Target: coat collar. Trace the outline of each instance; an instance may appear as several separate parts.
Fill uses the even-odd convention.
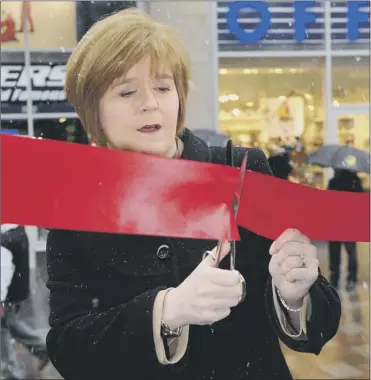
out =
[[[190,130],[186,128],[182,133],[180,137],[184,144],[183,152],[181,158],[183,159],[196,161],[207,162],[211,162],[211,152],[209,146],[204,141],[193,134]]]

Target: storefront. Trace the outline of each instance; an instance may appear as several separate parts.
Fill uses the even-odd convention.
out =
[[[313,12],[316,18],[315,23],[306,25],[304,39],[300,41],[294,27],[298,11],[292,2],[269,1],[268,6],[270,26],[258,36],[251,33],[260,25],[261,16],[258,10],[248,7],[254,2],[241,2],[239,11],[231,15],[232,3],[218,2],[219,86],[219,129],[232,138],[236,143],[247,146],[256,146],[265,150],[268,155],[275,154],[281,145],[291,145],[295,148],[292,156],[296,168],[290,180],[322,188],[326,185],[326,173],[319,168],[303,166],[306,154],[326,143],[349,143],[361,149],[370,151],[370,126],[369,112],[370,92],[370,39],[369,6],[367,2],[357,2],[360,7],[351,9],[346,2],[317,2],[315,6],[307,7],[307,12]],[[365,187],[369,189],[369,175],[363,177]],[[349,21],[356,14],[359,19]],[[358,25],[353,23],[359,20]]]

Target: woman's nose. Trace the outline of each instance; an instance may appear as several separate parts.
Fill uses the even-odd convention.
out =
[[[141,108],[143,112],[153,111],[159,108],[158,102],[152,90],[148,89],[149,90],[146,90],[144,94]]]

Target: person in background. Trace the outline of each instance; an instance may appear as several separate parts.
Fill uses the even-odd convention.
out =
[[[289,152],[281,152],[283,153],[272,154],[268,160],[269,165],[273,173],[273,175],[279,178],[287,180],[289,176],[293,169],[292,165],[290,164],[290,160],[291,160]]]
[[[20,379],[25,377],[19,363],[17,363],[15,350],[13,344],[14,340],[27,348],[32,355],[39,359],[38,371],[42,371],[49,362],[46,347],[46,342],[29,326],[25,322],[21,320],[18,313],[24,301],[28,300],[29,294],[29,241],[24,227],[14,224],[1,224],[1,300],[3,311],[3,315],[1,319],[1,379]]]
[[[355,288],[357,283],[358,269],[358,263],[356,246],[356,242],[329,242],[329,257],[330,281],[333,286],[338,289],[339,285],[341,256],[341,246],[344,245],[348,255],[348,273],[346,287],[346,291],[353,291]],[[358,192],[364,192],[361,181],[357,174],[351,171],[343,169],[336,170],[333,178],[329,181],[328,190]],[[339,210],[339,217],[341,217],[341,210]]]

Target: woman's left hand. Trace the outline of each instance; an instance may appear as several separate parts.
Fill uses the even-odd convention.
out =
[[[269,252],[272,256],[269,266],[269,270],[274,284],[283,298],[290,307],[297,308],[303,305],[303,299],[310,289],[313,283],[317,280],[319,272],[319,262],[317,258],[317,251],[316,247],[312,245],[308,237],[305,236],[295,229],[288,229],[276,240],[272,244]]]

